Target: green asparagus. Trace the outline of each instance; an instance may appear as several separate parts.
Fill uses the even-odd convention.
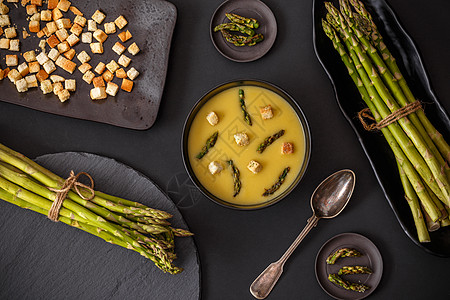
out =
[[[258,146],[257,151],[259,153],[263,153],[264,150],[276,140],[285,134],[285,130],[282,129],[276,133],[268,137]]]
[[[281,186],[285,180],[286,177],[290,170],[290,167],[286,167],[282,172],[278,179],[278,180],[273,186],[268,189],[265,189],[265,192],[261,195],[264,196],[268,196],[274,194]]]
[[[256,20],[257,19],[244,17],[233,13],[225,13],[226,17],[232,22],[242,24],[251,28],[255,28],[256,30],[259,26],[259,22]]]
[[[199,154],[197,154],[196,158],[199,159],[203,158],[215,144],[217,140],[218,136],[218,131],[216,131],[208,138],[205,144]]]
[[[252,126],[252,122],[250,114],[247,111],[245,101],[244,91],[241,89],[239,89],[238,94],[239,94],[239,98],[241,109],[243,113],[244,120],[248,125]]]

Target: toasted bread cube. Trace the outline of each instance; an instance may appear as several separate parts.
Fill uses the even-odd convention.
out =
[[[102,43],[106,40],[108,36],[107,35],[103,30],[99,29],[98,28],[95,32],[94,30],[93,36],[97,41]]]
[[[139,76],[137,75],[141,74],[133,67],[131,68],[127,71],[127,76],[132,80],[133,80]]]
[[[64,53],[70,49],[70,46],[68,42],[66,41],[63,42],[58,44],[57,47],[57,48],[60,53]]]
[[[9,68],[7,68],[3,70],[0,70],[0,80],[2,80],[7,77],[7,76],[9,72]]]
[[[27,83],[27,88],[29,89],[34,87],[38,87],[38,84],[37,79],[35,75],[29,75],[25,77],[25,79]]]
[[[63,86],[62,83],[63,82],[56,82],[54,83],[53,84],[53,93],[56,95],[65,88]]]
[[[72,60],[76,53],[75,49],[72,48],[70,49],[64,53],[63,54],[68,60]]]
[[[78,60],[82,63],[85,63],[91,60],[91,57],[85,52],[87,51],[84,51],[80,52],[77,56]]]
[[[84,63],[78,67],[78,69],[81,73],[85,74],[86,72],[92,68],[92,66],[91,65],[87,63]]]
[[[64,81],[65,85],[65,89],[71,92],[75,92],[76,88],[76,80],[74,79],[68,79]]]
[[[50,74],[56,70],[56,67],[54,62],[50,60],[49,60],[43,65],[43,69],[47,72],[45,73]]]
[[[32,15],[36,13],[37,13],[37,6],[35,5],[29,4],[31,5],[27,5],[26,7],[26,11],[28,15]]]
[[[30,19],[30,21],[39,21],[41,20],[41,16],[39,12],[38,12],[34,14],[33,14]]]
[[[79,9],[72,5],[69,8],[69,10],[73,13],[78,16],[83,16],[83,14]]]
[[[136,55],[140,50],[136,43],[135,42],[128,47],[128,52],[132,54],[132,55]]]
[[[118,63],[124,67],[128,67],[129,63],[130,65],[131,59],[129,58],[125,55],[121,55],[118,60]]]
[[[102,77],[100,76],[96,77],[92,80],[92,82],[95,88],[96,87],[105,87],[105,83]]]
[[[17,69],[23,78],[25,76],[29,73],[29,67],[27,63],[25,62],[24,62],[18,66]]]
[[[88,43],[88,44],[92,43],[92,33],[90,32],[85,32],[81,34],[81,39],[82,43]]]
[[[131,92],[133,88],[134,83],[132,83],[134,82],[125,78],[123,79],[122,80],[121,89],[127,92]]]
[[[60,55],[59,51],[55,48],[51,48],[47,56],[51,59],[51,60],[56,61],[56,60],[59,56]]]
[[[91,18],[97,23],[100,24],[102,23],[106,16],[104,13],[99,10],[97,10],[92,16]]]
[[[52,19],[55,21],[60,19],[63,18],[63,13],[57,8],[56,8],[52,10]]]
[[[23,77],[22,79],[16,81],[15,84],[18,92],[26,92],[28,90],[28,86],[26,81]]]
[[[69,44],[72,47],[79,42],[80,38],[79,40],[78,36],[72,33],[66,40]]]
[[[49,59],[49,58],[45,52],[43,52],[39,53],[36,57],[36,58],[40,65],[42,65],[48,61]]]
[[[90,90],[90,96],[92,100],[96,100],[105,99],[107,96],[105,87],[96,87]]]
[[[42,6],[42,0],[31,0],[30,3],[37,6]]]
[[[32,19],[29,23],[29,31],[35,33],[39,32],[40,30],[40,25],[39,21],[33,20]]]
[[[95,68],[94,70],[97,74],[101,75],[104,71],[106,67],[106,66],[103,62],[99,62]]]
[[[90,44],[91,52],[95,54],[102,54],[104,50],[103,49],[103,44],[100,42],[96,43],[92,43]]]
[[[65,81],[65,78],[59,75],[50,75],[50,80],[54,83],[61,82],[61,83]]]
[[[294,147],[293,143],[288,142],[284,142],[283,144],[282,142],[281,150],[281,154],[292,154],[294,151]]]
[[[119,55],[121,55],[126,49],[126,47],[119,42],[116,42],[112,48],[113,51]]]
[[[59,91],[57,94],[58,97],[61,102],[63,102],[67,101],[70,97],[70,92],[66,89],[62,89],[64,90]]]
[[[16,55],[6,55],[5,58],[5,62],[8,67],[15,66],[19,65],[18,64],[18,56]]]
[[[60,43],[59,39],[57,38],[55,34],[53,34],[46,40],[47,44],[51,47],[49,48],[54,48],[56,46]]]
[[[87,20],[83,16],[79,16],[77,15],[74,19],[74,24],[76,24],[82,27],[84,27],[86,24]]]
[[[84,74],[82,78],[83,80],[89,84],[91,84],[92,80],[95,78],[95,74],[92,71],[88,70],[84,73]]]
[[[116,27],[114,22],[109,22],[104,24],[105,32],[107,34],[114,34],[116,31]]]
[[[207,121],[211,124],[210,125],[214,126],[218,124],[219,120],[218,116],[217,115],[214,111],[209,112],[206,117]]]
[[[4,29],[4,33],[6,38],[11,39],[16,37],[17,35],[17,33],[15,27],[7,27],[9,28]]]
[[[65,41],[68,37],[69,35],[66,29],[62,28],[63,29],[58,29],[55,34],[56,34],[56,35],[61,42]]]
[[[29,62],[36,61],[36,55],[34,50],[32,50],[25,52],[23,55],[23,56],[26,62]]]
[[[93,32],[97,30],[97,23],[93,20],[87,20],[88,26],[88,31],[92,31]]]
[[[127,31],[122,32],[119,34],[118,35],[119,39],[123,42],[125,42],[131,38],[132,37],[131,33],[127,30]]]
[[[68,11],[70,6],[71,6],[71,2],[67,0],[60,0],[58,4],[57,3],[57,8],[65,12],[67,12]]]
[[[116,26],[120,29],[122,29],[126,26],[128,22],[127,21],[123,15],[121,15],[117,18],[116,18],[114,22]]]
[[[47,79],[49,75],[48,74],[45,70],[41,69],[40,69],[36,75],[36,77],[38,80],[38,81],[42,83],[43,81]]]
[[[48,33],[48,31],[46,27],[44,27],[44,28],[40,30],[40,31],[36,33],[36,36],[39,38],[41,38]],[[25,30],[24,33],[25,35]]]
[[[103,79],[107,82],[109,82],[114,78],[114,74],[108,70],[106,70],[102,75]]]
[[[0,3],[0,13],[1,15],[5,15],[9,13],[9,7],[6,5],[2,3]]]
[[[11,39],[10,41],[9,50],[12,51],[20,51],[20,44],[19,39]]]
[[[38,45],[41,50],[41,51],[45,52],[46,50],[45,51],[46,45],[46,40],[42,39],[43,40],[40,40]]]
[[[47,8],[50,10],[55,9],[57,7],[59,0],[48,0],[47,4]]]
[[[80,25],[76,24],[73,24],[73,25],[70,30],[71,33],[77,35],[75,36],[80,36],[82,33],[83,29]]]
[[[251,160],[248,165],[247,168],[254,174],[255,174],[259,173],[262,169],[262,165],[258,162],[254,160]]]
[[[113,73],[118,69],[121,67],[113,60],[111,60],[110,63],[106,64],[106,68],[111,72]]]
[[[209,172],[213,175],[220,173],[223,169],[223,168],[220,162],[218,161],[211,161],[208,166]]]
[[[57,60],[56,59],[56,64],[67,72],[71,73],[72,74],[76,67],[76,63],[73,62],[69,60],[62,56],[59,56]]]
[[[22,77],[19,72],[15,69],[11,69],[8,73],[7,77],[9,78],[11,82],[15,84],[18,80],[22,79]]]
[[[43,80],[40,85],[41,91],[45,94],[51,93],[53,90],[53,86],[50,80],[46,79],[48,80]]]
[[[58,30],[58,28],[55,22],[53,21],[46,23],[46,27],[48,31],[48,32],[50,35],[54,33]]]
[[[120,79],[127,78],[127,76],[126,72],[123,68],[119,68],[121,69],[116,70],[115,74],[117,78],[122,78]]]
[[[119,88],[117,84],[116,84],[111,81],[107,83],[106,89],[106,93],[111,96],[115,96],[117,93]]]
[[[4,28],[0,27],[0,36],[4,33],[3,29]]]
[[[260,107],[260,112],[262,119],[266,120],[269,119],[273,118],[273,113],[271,105],[269,103],[269,105],[262,107]]]
[[[40,70],[40,66],[38,62],[37,61],[33,61],[28,64],[29,68],[29,72],[32,73],[36,73]]]
[[[9,49],[10,43],[10,39],[5,38],[1,38],[0,41],[0,49]]]
[[[41,16],[41,21],[43,21],[47,22],[52,21],[52,14],[50,10],[43,10],[40,12]]]
[[[71,20],[67,18],[62,18],[55,21],[55,22],[59,30],[60,29],[70,29],[72,26]]]
[[[245,146],[249,144],[249,138],[247,134],[242,132],[240,133],[236,133],[234,136],[235,141],[237,145],[241,146]]]
[[[0,15],[0,27],[10,26],[11,25],[9,15]]]

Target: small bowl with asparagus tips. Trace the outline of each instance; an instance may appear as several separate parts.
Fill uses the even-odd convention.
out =
[[[210,24],[210,37],[215,47],[222,55],[231,60],[238,62],[249,62],[260,58],[266,54],[272,46],[275,40],[277,32],[277,25],[276,20],[271,10],[262,2],[258,0],[229,0],[224,2],[217,8],[212,17]]]

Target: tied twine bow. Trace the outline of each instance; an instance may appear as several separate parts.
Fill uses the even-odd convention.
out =
[[[95,195],[93,178],[86,172],[80,172],[76,176],[72,169],[69,177],[65,181],[60,189],[56,189],[48,187],[48,189],[52,191],[57,193],[56,198],[52,204],[52,205],[48,212],[48,218],[54,222],[58,222],[58,218],[61,207],[69,192],[73,187],[77,194],[83,199],[89,201],[93,199]],[[78,178],[82,175],[84,175],[89,178],[90,182],[91,182],[90,186],[78,182]],[[84,196],[78,188],[82,188],[86,190],[90,193],[89,197]]]
[[[376,120],[373,117],[369,108],[365,108],[358,113],[358,117],[363,126],[365,130],[370,131],[380,130],[385,127],[410,114],[418,110],[423,108],[419,100],[416,101],[408,104],[400,109],[397,110],[386,117],[379,122],[376,122],[369,124],[364,120],[367,119],[374,121]]]

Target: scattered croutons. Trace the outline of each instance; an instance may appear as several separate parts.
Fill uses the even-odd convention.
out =
[[[9,13],[9,7],[6,5],[2,3],[0,3],[0,13],[1,15],[5,15]]]
[[[42,66],[44,70],[45,70],[47,74],[50,74],[56,70],[56,67],[54,62],[50,60],[49,60]]]
[[[11,39],[10,41],[9,50],[12,51],[20,51],[20,44],[19,39]]]
[[[57,3],[57,8],[65,12],[67,12],[68,11],[70,6],[71,6],[71,2],[67,0],[60,0],[58,4]]]
[[[10,26],[11,25],[9,15],[0,15],[0,27]]]
[[[218,124],[219,120],[218,116],[217,115],[214,111],[212,111],[208,113],[206,117],[207,121],[211,124],[210,125],[214,126]]]
[[[136,55],[140,50],[136,43],[135,42],[128,47],[128,52],[132,54],[132,55]]]
[[[209,172],[213,175],[220,173],[223,169],[223,168],[220,162],[218,161],[211,161],[208,166]]]
[[[36,33],[40,31],[40,22],[36,20],[31,20],[29,23],[29,31],[33,33]]]
[[[29,72],[29,67],[27,63],[25,62],[24,62],[18,66],[17,69],[19,73],[20,73],[22,77],[26,76]]]
[[[38,80],[38,81],[42,83],[43,81],[47,79],[49,75],[45,70],[41,69],[40,69],[36,75],[36,77]]]
[[[9,49],[10,43],[10,39],[5,38],[1,38],[0,41],[0,49]]]
[[[56,36],[55,34],[52,34],[46,41],[50,48],[53,48],[58,45],[60,41],[59,40]]]
[[[40,70],[40,66],[38,62],[37,61],[33,61],[28,64],[29,68],[29,72],[32,73],[36,73]]]
[[[47,30],[49,35],[53,34],[54,33],[58,30],[58,28],[55,22],[53,21],[49,22],[46,25]]]
[[[32,15],[36,13],[37,13],[37,6],[35,5],[30,5],[32,4],[26,6],[26,12],[28,15]]]
[[[67,101],[70,97],[70,92],[66,89],[62,89],[64,90],[59,91],[57,94],[58,97],[61,102],[63,102]]]
[[[28,86],[26,80],[24,78],[17,80],[15,83],[16,87],[18,92],[26,92],[28,90]]]
[[[269,103],[269,105],[262,107],[260,107],[260,112],[262,119],[266,120],[269,119],[273,118],[273,113],[271,105]]]
[[[92,80],[95,78],[95,74],[92,71],[88,70],[84,73],[84,74],[82,78],[83,80],[89,84],[91,84]]]
[[[121,69],[116,70],[115,74],[117,78],[122,78],[120,79],[127,78],[127,75],[124,69],[123,68],[119,68]]]
[[[15,66],[19,65],[18,64],[18,56],[16,55],[6,55],[5,58],[5,62],[8,67]]]
[[[26,62],[29,62],[36,61],[36,55],[34,50],[30,50],[32,51],[28,51],[23,54],[23,56]]]
[[[67,72],[71,73],[72,74],[76,67],[76,63],[75,63],[60,55],[57,59],[55,63],[58,66]]]
[[[4,33],[6,38],[11,39],[16,37],[17,35],[17,33],[15,27],[7,27],[9,28],[4,29]]]
[[[11,69],[8,73],[7,77],[8,77],[11,82],[15,84],[15,82],[21,79],[22,79],[22,77],[19,72],[15,69]]]
[[[72,5],[69,8],[69,10],[73,13],[78,16],[83,16],[83,14],[79,9]]]
[[[56,48],[51,48],[47,56],[51,59],[51,60],[56,61],[57,58],[59,57],[60,53]]]
[[[37,6],[42,6],[42,0],[31,0],[30,3]]]
[[[62,28],[66,29],[70,29],[72,26],[71,20],[67,18],[62,18],[60,19],[55,21],[56,25],[57,25],[58,29],[62,29]]]
[[[127,21],[123,15],[121,15],[117,18],[116,18],[114,22],[116,26],[120,29],[122,29],[126,26],[128,22]]]
[[[85,32],[81,34],[81,39],[82,43],[88,43],[88,44],[92,43],[92,33],[90,32]]]
[[[59,95],[57,94],[64,89],[63,84],[62,86],[62,82],[57,82],[53,83],[53,92],[55,95]]]
[[[49,32],[47,31],[46,27],[45,27],[42,29],[38,32],[37,32],[36,36],[39,38],[41,38]],[[24,29],[23,34],[25,39],[25,35],[28,34]]]
[[[259,173],[262,169],[262,165],[258,162],[254,160],[251,160],[248,165],[247,168],[254,174],[255,174]]]
[[[99,29],[98,28],[95,32],[94,30],[93,36],[98,42],[102,43],[106,40],[108,36],[107,35],[103,30]]]
[[[38,12],[34,14],[30,17],[30,19],[28,20],[33,21],[39,21],[41,20],[40,16],[41,17],[39,12]]]
[[[111,71],[107,70],[102,74],[102,76],[105,81],[106,82],[110,82],[112,79],[113,81],[114,75]]]
[[[47,22],[52,21],[52,14],[50,10],[43,10],[40,12],[41,16],[41,21],[43,21]]]
[[[112,73],[113,73],[118,69],[121,67],[113,60],[111,60],[110,63],[106,64],[106,68]]]
[[[93,20],[89,20],[87,21],[88,23],[88,31],[92,31],[93,32],[97,30],[97,23]]]
[[[74,79],[67,79],[66,81],[65,79],[64,85],[65,89],[71,92],[75,92],[76,88],[76,80]]]
[[[78,70],[83,74],[84,74],[93,67],[91,65],[87,63],[84,63],[82,64],[78,67]]]
[[[42,65],[48,61],[49,59],[49,58],[45,52],[43,52],[39,53],[36,57],[37,62],[38,61],[40,65]]]
[[[43,80],[40,84],[41,91],[45,94],[51,93],[53,90],[53,86],[50,80],[46,79],[48,80]]]
[[[121,55],[126,49],[126,47],[119,42],[116,42],[112,48],[113,51],[119,55]]]
[[[58,4],[59,0],[48,0],[47,5],[48,9],[51,10],[56,8]]]
[[[122,80],[121,89],[127,92],[131,92],[133,88],[134,83],[132,83],[134,82],[125,78],[123,79]]]
[[[288,142],[283,142],[281,148],[281,154],[292,154],[294,151],[294,145],[292,143]]]
[[[27,88],[29,89],[34,87],[38,87],[38,84],[36,76],[33,74],[34,75],[29,75],[25,77],[25,79],[27,83]]]
[[[70,49],[70,46],[68,42],[66,41],[62,42],[57,45],[57,48],[60,53],[64,53]]]
[[[132,80],[133,80],[139,76],[137,75],[141,74],[133,67],[131,68],[127,71],[127,76]]]
[[[65,78],[59,75],[50,75],[50,80],[54,83],[61,82],[61,83],[65,81]]]
[[[73,23],[77,24],[82,27],[85,27],[87,20],[83,16],[79,16],[77,15],[74,19]]]
[[[96,10],[94,14],[93,14],[91,18],[97,23],[100,24],[102,23],[106,16],[104,13],[99,10]]]
[[[67,51],[62,54],[69,60],[72,60],[76,53],[75,49],[72,48]]]
[[[131,38],[132,37],[131,33],[127,30],[127,31],[122,32],[119,34],[118,35],[119,39],[123,42],[125,42]]]
[[[65,41],[67,39],[69,35],[66,29],[64,28],[60,28],[62,29],[58,29],[55,34],[56,34],[57,37],[60,41],[61,42]]]
[[[106,89],[106,93],[111,96],[115,96],[117,93],[119,88],[117,84],[116,84],[111,81],[107,83]]]
[[[132,60],[125,55],[123,54],[119,57],[118,62],[118,63],[124,67],[128,67],[129,63],[130,64],[131,61]]]
[[[63,16],[62,12],[57,8],[56,8],[52,10],[52,19],[56,21],[57,20],[61,19]]]
[[[103,62],[99,62],[95,68],[94,70],[97,74],[101,75],[105,70],[106,66]]]
[[[103,76],[100,76],[93,78],[92,83],[94,86],[95,87],[105,87],[105,83],[103,78],[101,77]]]
[[[90,90],[90,96],[92,100],[96,100],[105,99],[107,96],[105,87],[96,87]]]
[[[82,35],[83,28],[84,27],[82,27],[78,24],[73,24],[70,30],[70,32],[76,35],[76,36],[80,36],[81,33]]]
[[[107,34],[112,34],[116,32],[116,26],[114,22],[109,22],[104,24],[105,32]]]
[[[235,141],[237,145],[242,146],[248,145],[249,143],[249,138],[247,134],[242,132],[240,133],[236,133],[234,136]]]
[[[84,51],[80,52],[77,56],[78,60],[82,63],[85,63],[91,60],[91,57],[85,52],[87,51]]]
[[[72,34],[68,36],[66,40],[69,44],[72,47],[79,42],[80,39],[76,35],[72,33]]]
[[[103,44],[100,42],[96,42],[98,43],[92,43],[90,44],[91,52],[95,54],[102,54],[104,52],[103,48]]]

